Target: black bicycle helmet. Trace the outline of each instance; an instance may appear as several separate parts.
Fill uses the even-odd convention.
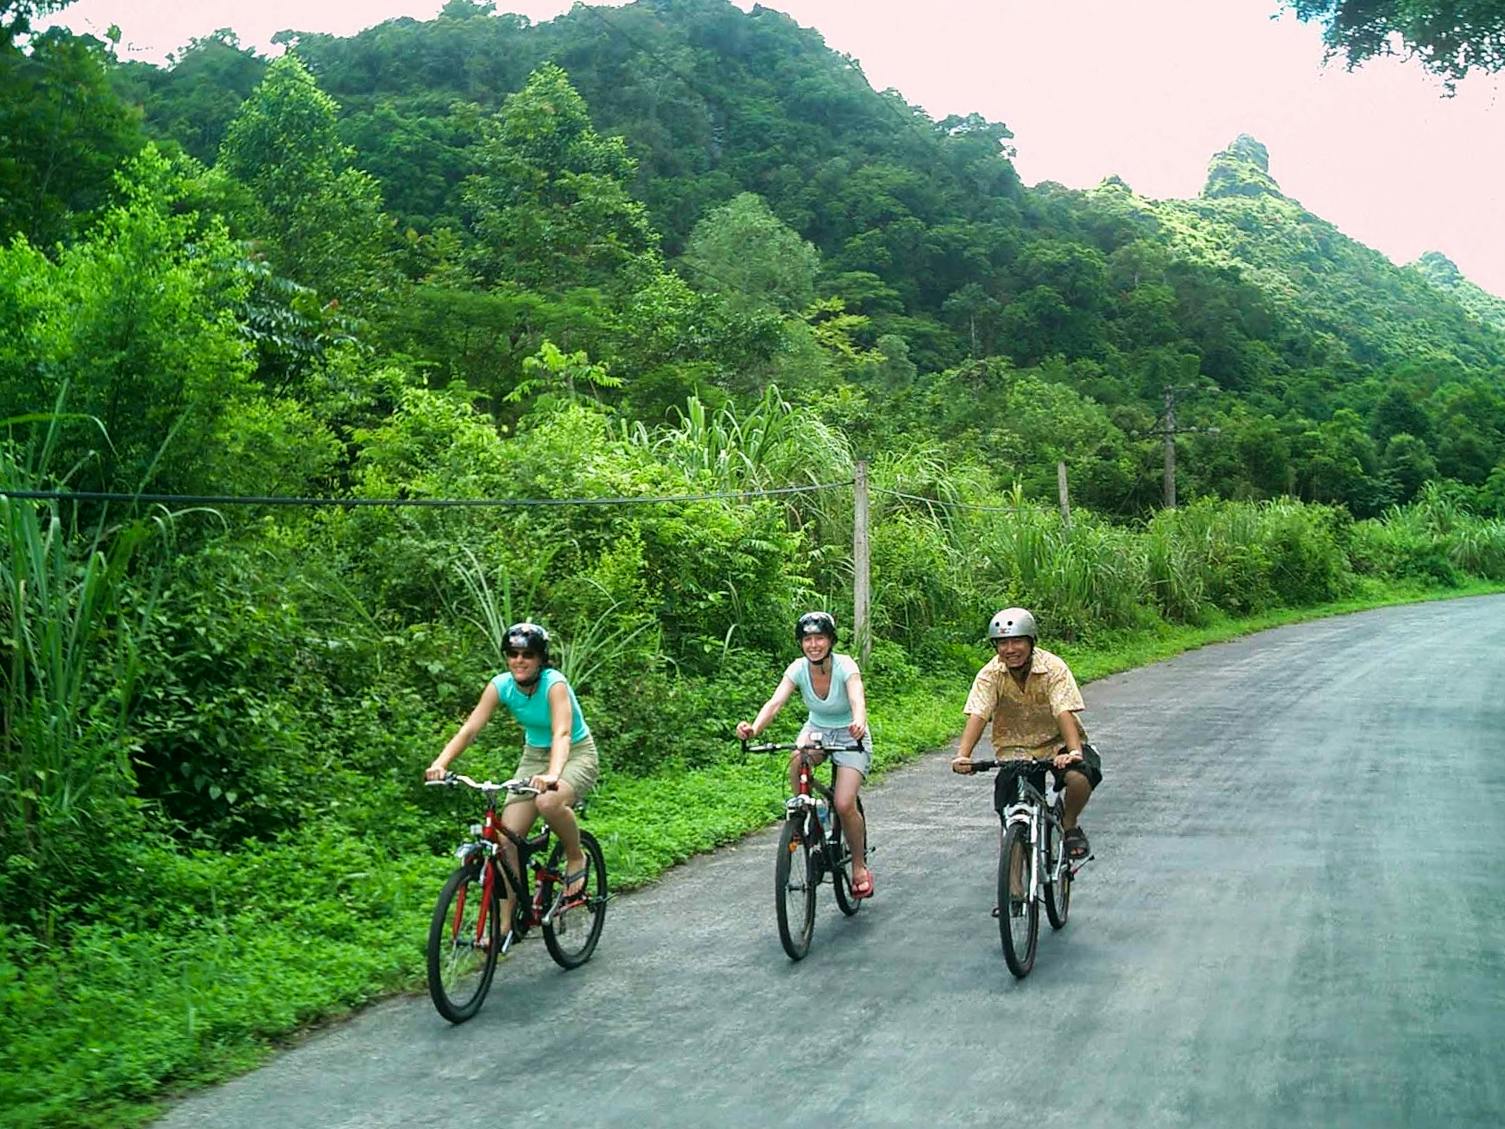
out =
[[[830,639],[833,647],[837,641],[837,627],[833,615],[823,611],[809,611],[799,616],[795,626],[795,640],[798,644],[808,635],[827,635]]]
[[[549,636],[547,631],[541,626],[531,622],[524,621],[515,624],[508,628],[504,640],[504,649],[519,649],[539,656],[543,663],[547,663],[549,658]]]

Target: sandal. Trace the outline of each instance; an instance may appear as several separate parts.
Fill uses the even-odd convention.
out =
[[[564,904],[577,904],[583,902],[587,894],[586,881],[590,871],[589,859],[586,864],[579,870],[572,873],[566,873],[562,880]],[[579,888],[571,892],[571,888],[576,883],[580,883]]]
[[[864,869],[864,877],[860,880],[854,879],[851,884],[851,896],[855,899],[863,899],[873,896],[874,888],[871,870]]]
[[[1085,833],[1080,826],[1065,831],[1063,842],[1069,858],[1073,861],[1080,861],[1086,859],[1090,853],[1090,845]]]

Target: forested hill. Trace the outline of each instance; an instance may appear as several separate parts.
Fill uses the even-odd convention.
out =
[[[321,347],[345,331],[382,354],[407,358],[436,382],[464,381],[506,426],[531,402],[524,364],[546,338],[623,381],[594,388],[618,415],[655,424],[692,392],[743,398],[774,382],[796,402],[813,403],[845,387],[852,397],[821,412],[871,449],[917,433],[961,456],[992,448],[996,485],[1047,494],[1062,443],[1000,410],[1023,376],[1055,390],[1015,414],[1055,413],[1090,442],[1080,499],[1104,512],[1141,513],[1160,497],[1154,434],[1166,387],[1200,389],[1177,411],[1188,435],[1185,496],[1270,497],[1290,493],[1372,514],[1437,477],[1479,489],[1505,455],[1505,407],[1497,378],[1505,360],[1505,303],[1471,285],[1440,255],[1401,269],[1280,193],[1261,143],[1243,136],[1212,158],[1205,192],[1193,201],[1148,201],[1114,177],[1089,192],[1019,183],[1006,125],[974,115],[935,121],[894,91],[874,92],[857,64],[781,13],[714,0],[642,0],[621,9],[584,6],[541,26],[474,0],[451,0],[435,20],[395,19],[351,38],[288,32],[284,38],[333,129],[287,141],[297,115],[270,108],[256,131],[229,127],[247,116],[270,65],[223,32],[190,45],[169,69],[105,60],[118,102],[111,143],[124,151],[146,133],[227,175],[205,198],[271,269],[246,313],[266,367],[273,352]],[[300,176],[330,188],[342,235],[310,217],[272,239],[282,191]],[[652,309],[642,271],[665,271],[707,308]],[[107,195],[107,163],[99,159],[73,197],[89,203]],[[34,222],[13,225],[36,241],[62,233],[42,205]],[[314,294],[356,321],[307,320]],[[284,311],[274,278],[312,292]],[[996,419],[970,411],[979,390],[995,392]],[[66,39],[54,36],[33,52],[63,60]],[[74,231],[91,213],[72,203]]]

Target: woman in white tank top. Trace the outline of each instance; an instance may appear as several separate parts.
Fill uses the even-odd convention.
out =
[[[736,733],[744,741],[762,732],[798,690],[810,713],[796,741],[803,746],[817,741],[832,748],[862,741],[868,734],[864,688],[858,667],[852,657],[834,652],[837,636],[835,620],[829,613],[816,611],[799,616],[794,635],[804,654],[787,667],[775,691],[752,722],[739,722]],[[853,897],[864,898],[873,894],[873,878],[865,862],[865,824],[857,806],[857,795],[871,765],[870,743],[857,752],[840,749],[831,754],[834,762],[834,790],[836,807],[852,853]],[[798,788],[799,752],[791,754],[789,770],[791,792]],[[810,755],[817,764],[825,759],[824,753]]]

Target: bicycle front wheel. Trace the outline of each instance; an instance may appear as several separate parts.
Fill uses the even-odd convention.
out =
[[[1046,871],[1043,889],[1047,915],[1053,929],[1059,930],[1066,925],[1069,913],[1072,881],[1070,866],[1066,859],[1062,832],[1057,824],[1046,820]]]
[[[833,877],[833,888],[836,901],[842,913],[848,916],[854,915],[862,908],[862,899],[852,896],[853,874],[853,859],[838,812],[833,812],[833,832],[830,849],[837,863]],[[856,801],[858,813],[865,818],[861,797],[857,796]]]
[[[427,950],[428,984],[431,997],[438,1012],[451,1023],[459,1024],[474,1016],[483,1002],[495,972],[501,937],[501,904],[493,890],[490,897],[484,886],[485,865],[474,861],[455,870],[443,887],[432,917]]]
[[[1039,914],[1038,902],[1030,896],[1032,860],[1028,825],[1014,824],[1007,828],[1001,849],[998,877],[999,924],[1003,951],[1010,971],[1020,979],[1030,972],[1034,961],[1038,936]]]
[[[786,820],[781,833],[775,867],[775,891],[777,920],[781,943],[790,958],[797,961],[806,956],[813,934],[817,881],[810,838],[810,834],[819,834],[819,823],[812,818],[807,820],[803,818]]]
[[[580,833],[581,847],[586,859],[585,884],[574,898],[558,897],[562,892],[550,878],[541,883],[541,902],[546,907],[555,907],[548,921],[541,926],[544,942],[553,960],[564,969],[573,969],[589,960],[597,944],[603,927],[608,897],[606,869],[601,849],[593,834],[582,829]],[[549,871],[563,875],[566,864],[562,846],[557,844],[551,854]],[[561,903],[555,908],[556,896]]]

